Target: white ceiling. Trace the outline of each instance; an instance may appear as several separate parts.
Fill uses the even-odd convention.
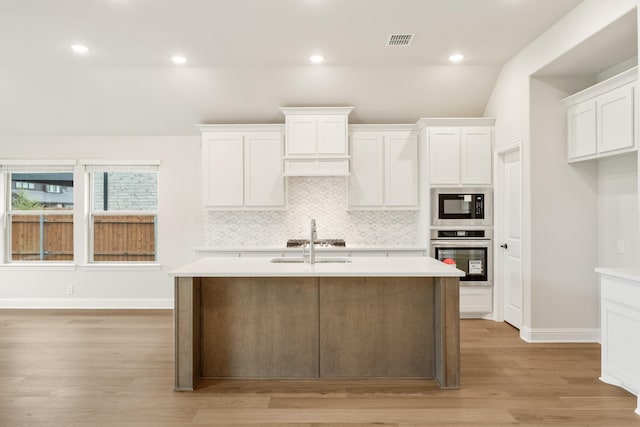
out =
[[[287,105],[355,105],[352,122],[412,122],[423,116],[481,116],[502,64],[582,1],[578,0],[1,0],[0,9],[0,89],[0,133],[79,134],[105,135],[118,134],[195,134],[192,124],[202,122],[283,122],[277,107]],[[385,47],[386,36],[397,31],[417,34],[412,45],[407,47]],[[85,43],[92,51],[82,58],[69,52],[72,43]],[[462,65],[449,65],[446,58],[453,51],[463,52],[467,58]],[[309,65],[308,56],[319,51],[327,58],[321,66]],[[168,60],[177,52],[187,57],[188,63],[180,68]]]
[[[169,65],[168,58],[175,52],[184,53],[191,66],[286,66],[306,65],[309,55],[316,50],[323,52],[329,65],[446,65],[449,53],[458,49],[467,55],[467,64],[494,65],[502,64],[579,3],[582,0],[55,0],[3,0],[0,6],[0,63],[4,65],[88,65],[106,67],[160,67]],[[417,34],[410,47],[385,47],[386,35],[395,32]],[[69,54],[68,46],[77,42],[86,43],[93,52],[81,61]]]

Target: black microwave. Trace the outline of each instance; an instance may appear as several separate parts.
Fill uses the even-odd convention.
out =
[[[441,225],[444,226],[476,225],[485,226],[492,224],[492,196],[489,189],[482,190],[478,189],[432,189],[432,225],[437,226]]]

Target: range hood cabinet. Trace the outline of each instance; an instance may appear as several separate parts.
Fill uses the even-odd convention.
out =
[[[354,107],[284,107],[280,109],[285,116],[285,143],[284,176],[349,176],[348,116]]]

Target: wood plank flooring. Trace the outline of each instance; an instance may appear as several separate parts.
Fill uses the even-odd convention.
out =
[[[461,326],[462,389],[442,391],[433,381],[408,380],[316,381],[207,381],[194,393],[173,393],[172,311],[30,310],[0,310],[0,426],[67,427],[100,426],[172,427],[177,426],[267,426],[274,427],[349,426],[493,426],[512,425],[535,426],[640,426],[640,416],[634,414],[636,398],[622,390],[599,381],[600,346],[593,344],[528,344],[520,340],[516,330],[504,324],[480,320],[463,320]]]

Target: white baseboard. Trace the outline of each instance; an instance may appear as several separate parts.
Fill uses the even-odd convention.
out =
[[[520,336],[524,341],[532,343],[600,343],[600,328],[534,328],[522,327],[520,331]]]
[[[172,309],[174,305],[173,299],[123,299],[101,298],[82,299],[78,298],[45,298],[33,299],[29,298],[19,299],[0,299],[0,309],[103,309]]]
[[[461,313],[460,316],[461,319],[478,319],[491,320],[495,320],[492,315],[491,313]]]

